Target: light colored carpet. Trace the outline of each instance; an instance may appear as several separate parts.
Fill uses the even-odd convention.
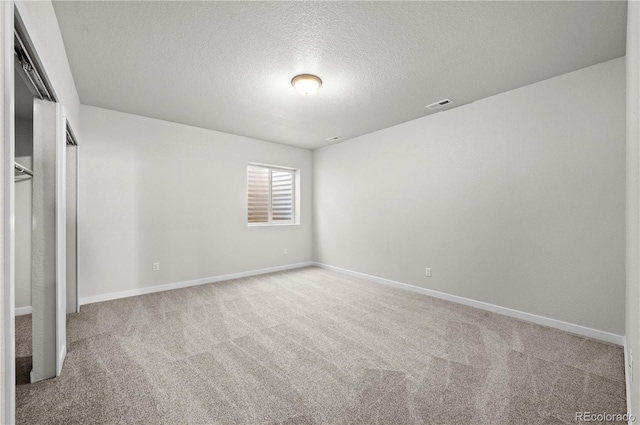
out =
[[[510,318],[312,267],[83,306],[81,313],[68,315],[68,354],[61,377],[31,385],[22,383],[17,389],[17,418],[19,424],[96,424],[100,423],[179,424],[468,424],[550,424],[573,423],[575,411],[625,413],[623,348]],[[22,370],[28,370],[30,316],[17,317],[18,356],[22,358]]]

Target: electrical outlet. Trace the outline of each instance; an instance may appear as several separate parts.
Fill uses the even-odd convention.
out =
[[[286,255],[288,254],[288,249],[286,248],[284,248],[283,254]]]
[[[158,263],[153,263],[152,266],[152,270],[155,271],[159,271],[160,269],[160,264]]]
[[[425,271],[425,276],[430,277],[431,277],[431,268],[426,268]]]

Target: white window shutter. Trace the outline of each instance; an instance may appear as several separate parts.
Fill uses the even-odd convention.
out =
[[[248,184],[248,223],[267,223],[269,220],[269,204],[270,192],[269,187],[270,171],[267,167],[249,166],[247,170]]]
[[[280,170],[272,169],[271,207],[272,213],[272,220],[281,222],[284,221],[293,221],[293,213],[294,179],[293,172],[288,170]]]

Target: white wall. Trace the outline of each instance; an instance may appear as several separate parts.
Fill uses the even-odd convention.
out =
[[[628,411],[636,415],[640,415],[640,370],[638,366],[640,358],[640,39],[640,4],[636,1],[628,1],[628,8],[626,70],[627,80],[626,104],[627,108],[627,207],[627,257],[626,296],[626,339],[628,354],[631,349],[635,357],[633,372],[634,378],[628,389],[631,402]]]
[[[312,260],[312,151],[247,138],[83,105],[81,109],[82,143],[80,177],[81,212],[79,218],[80,246],[80,298],[158,285],[173,283],[308,261]],[[248,161],[297,168],[301,174],[301,225],[247,227],[246,168]],[[160,271],[152,272],[152,262],[160,262]],[[283,255],[283,248],[288,248],[288,255]]]
[[[15,308],[31,307],[31,265],[32,209],[32,178],[16,182],[15,187]],[[32,118],[17,118],[15,130],[16,148],[16,161],[32,170],[33,142],[33,123]]]
[[[316,261],[327,264],[621,335],[624,334],[625,167],[624,120],[624,57],[436,114],[314,151],[314,245]],[[432,267],[433,277],[425,278],[425,267]]]

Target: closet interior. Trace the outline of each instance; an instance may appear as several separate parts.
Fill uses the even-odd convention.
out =
[[[31,302],[31,259],[32,215],[33,161],[33,96],[17,70],[14,77],[15,85],[15,163],[14,167],[15,183],[15,290],[15,299],[16,313],[21,315],[16,318],[16,380],[18,385],[29,383],[32,364]]]

